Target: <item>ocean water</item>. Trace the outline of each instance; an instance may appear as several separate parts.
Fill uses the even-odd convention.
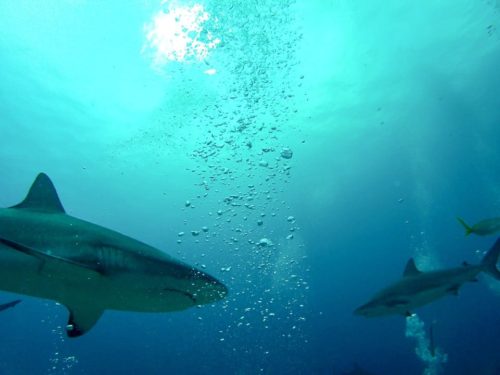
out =
[[[414,317],[392,316],[367,319],[352,312],[380,289],[400,278],[410,256],[423,271],[456,266],[465,260],[475,265],[497,237],[466,236],[455,218],[461,216],[471,223],[500,215],[500,3],[492,0],[418,1],[232,0],[169,1],[3,0],[0,5],[0,207],[8,207],[21,202],[39,171],[50,175],[67,213],[139,239],[220,279],[230,291],[223,301],[182,311],[156,314],[106,311],[93,329],[82,337],[69,340],[64,333],[69,314],[63,304],[0,291],[0,304],[21,298],[21,303],[0,313],[0,374],[259,374],[500,375],[500,283],[483,274],[478,283],[466,283],[457,297],[451,295],[414,311]],[[429,356],[431,329],[436,352]]]

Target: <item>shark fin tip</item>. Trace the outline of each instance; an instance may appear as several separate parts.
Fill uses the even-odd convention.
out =
[[[22,209],[27,209],[58,213],[66,213],[60,201],[56,190],[50,178],[44,173],[39,173],[31,186],[27,195],[23,201],[16,205],[9,208]]]
[[[415,276],[422,273],[416,266],[415,262],[413,258],[410,258],[408,261],[404,271],[403,276],[407,277],[410,276]]]

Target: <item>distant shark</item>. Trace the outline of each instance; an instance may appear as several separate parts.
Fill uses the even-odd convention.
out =
[[[179,261],[157,249],[114,231],[76,218],[66,214],[52,182],[46,174],[41,173],[37,177],[24,200],[13,207],[0,209],[0,289],[16,293],[57,301],[65,305],[70,312],[66,329],[68,337],[78,337],[89,331],[106,309],[142,312],[163,312],[181,310],[194,306],[207,304],[223,299],[227,293],[227,288],[215,278],[193,267]]]
[[[17,305],[17,304],[21,302],[21,300],[15,300],[7,303],[1,304],[0,305],[0,311],[4,311],[5,310],[13,307]]]
[[[378,293],[367,303],[354,310],[354,314],[368,317],[374,317],[394,314],[411,315],[412,310],[432,302],[446,295],[457,294],[460,287],[466,282],[477,281],[476,276],[481,272],[486,272],[500,281],[500,272],[497,267],[500,253],[500,238],[498,238],[494,245],[487,253],[479,265],[470,265],[466,263],[461,267],[429,272],[423,272],[417,269],[413,259],[408,260],[402,279],[390,285]]]

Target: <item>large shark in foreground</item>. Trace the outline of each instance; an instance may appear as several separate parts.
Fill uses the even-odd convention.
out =
[[[227,289],[221,282],[195,268],[181,262],[159,250],[119,233],[79,219],[66,214],[53,185],[47,175],[39,174],[22,202],[12,207],[0,209],[0,289],[8,291],[57,301],[65,305],[69,311],[67,334],[71,337],[80,336],[91,329],[106,309],[142,312],[163,312],[180,310],[217,301],[227,296]]]
[[[500,237],[485,256],[479,265],[471,265],[465,264],[461,267],[429,272],[423,272],[417,269],[412,258],[407,264],[402,278],[376,294],[369,302],[356,309],[354,313],[360,315],[367,317],[374,317],[395,314],[410,315],[413,309],[430,303],[446,295],[453,294],[457,294],[460,287],[466,282],[473,281],[477,281],[476,277],[481,272],[486,272],[498,280],[500,280],[500,272],[497,267],[500,253]]]

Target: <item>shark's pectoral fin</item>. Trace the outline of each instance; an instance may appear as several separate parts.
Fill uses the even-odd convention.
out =
[[[79,262],[74,260],[60,257],[53,255],[13,241],[0,237],[0,243],[7,246],[12,249],[19,251],[26,254],[37,258],[44,262],[49,262],[57,264],[71,265],[95,272],[99,274],[104,274],[104,271],[97,265],[88,264]]]
[[[81,336],[90,330],[96,323],[102,315],[104,311],[103,309],[90,308],[86,306],[68,306],[69,314],[68,323],[66,327],[67,336],[72,338]]]

